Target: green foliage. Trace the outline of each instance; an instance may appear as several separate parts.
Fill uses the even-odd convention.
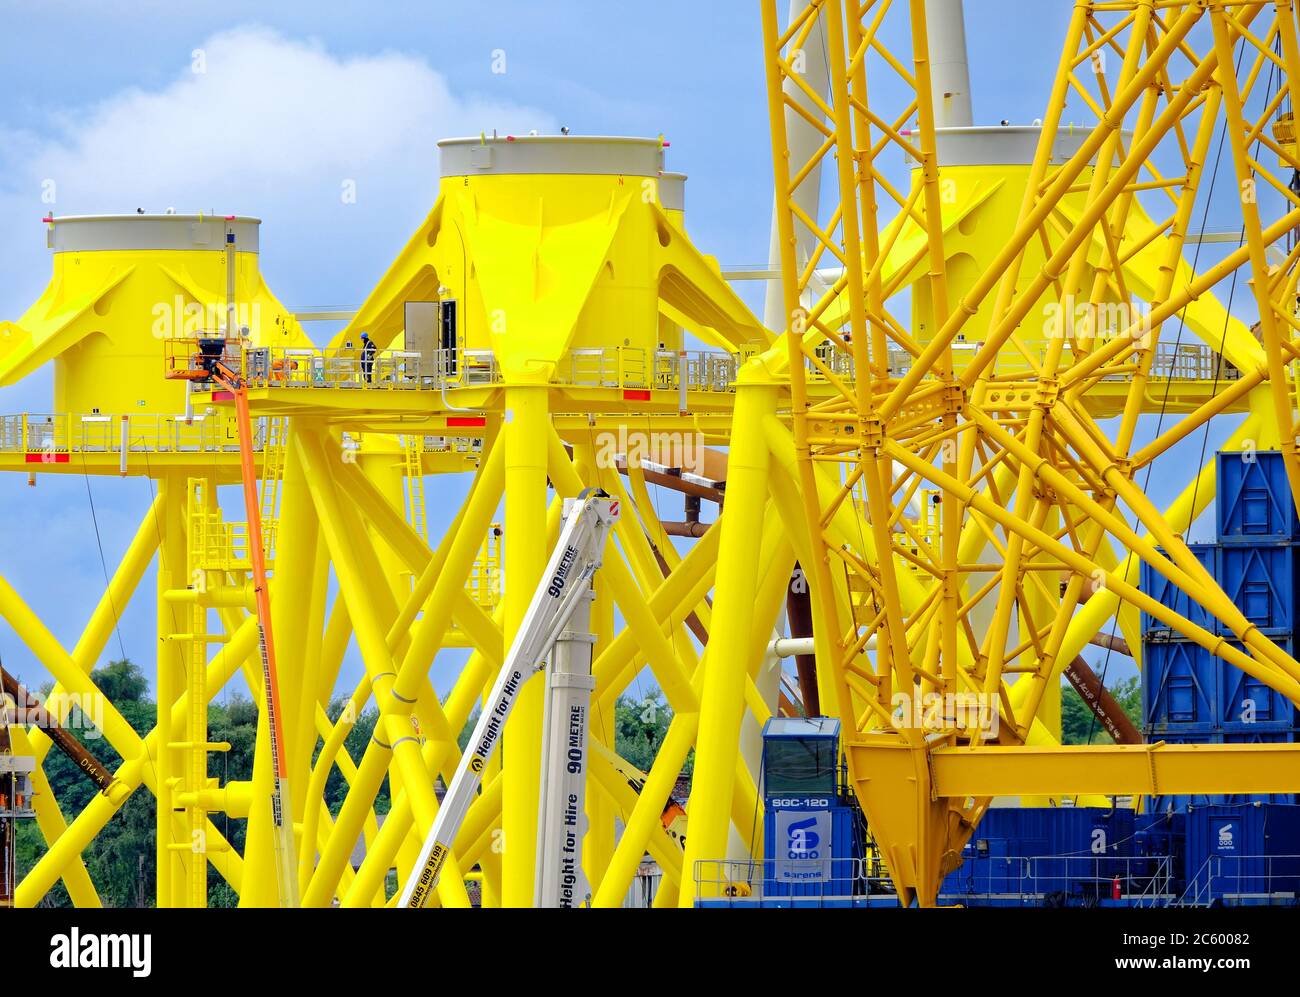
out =
[[[379,715],[376,708],[368,707],[357,715],[352,728],[344,742],[344,750],[358,766],[371,741]],[[348,783],[335,763],[326,782],[325,799],[331,814],[337,816],[347,794]],[[386,775],[374,802],[375,815],[387,814],[391,806],[389,783]],[[349,700],[338,698],[331,701],[327,713],[332,722],[336,722],[346,709],[350,709]],[[312,760],[314,765],[323,744],[319,744]]]
[[[152,906],[156,896],[155,873],[156,854],[155,799],[146,788],[135,790],[83,853],[86,867],[105,907]],[[235,697],[224,703],[211,703],[209,709],[209,740],[228,743],[231,750],[210,755],[209,774],[218,777],[220,783],[251,779],[258,713],[256,704],[245,697]],[[155,726],[156,705],[148,699],[148,681],[138,667],[126,660],[112,662],[91,673],[94,682],[133,729],[143,737]],[[92,783],[57,749],[51,749],[42,766],[66,819],[70,821],[98,792]],[[112,771],[124,761],[87,718],[74,711],[72,728],[89,750]],[[47,850],[35,821],[21,821],[19,826],[17,855],[20,878],[27,873]],[[234,906],[238,897],[213,869],[209,870],[209,906]],[[237,851],[243,850],[246,821],[214,815],[219,830]],[[69,896],[61,881],[47,894],[43,906],[70,906]]]
[[[154,797],[146,788],[137,789],[88,846],[84,854],[86,867],[106,907],[151,906],[155,899],[156,830]],[[209,740],[231,746],[210,756],[209,772],[220,784],[251,779],[257,735],[258,704],[238,695],[209,705]],[[674,715],[660,690],[653,688],[638,700],[626,695],[616,701],[615,751],[645,772],[651,768]],[[112,662],[93,672],[91,678],[132,728],[143,737],[156,725],[156,705],[148,697],[148,681],[136,665],[126,660]],[[66,819],[70,821],[96,796],[95,786],[56,748],[47,755],[43,768]],[[17,835],[19,877],[25,876],[47,850],[35,821],[20,821]],[[112,771],[123,761],[86,716],[74,715],[75,730],[86,746]],[[357,716],[343,748],[358,765],[375,731],[378,712],[371,706]],[[243,851],[247,821],[213,814],[217,828],[238,853]],[[330,811],[337,816],[349,786],[336,764],[326,781],[325,798]],[[209,906],[236,906],[238,897],[213,868],[209,870]],[[43,901],[43,906],[72,906],[65,886],[59,881]],[[392,805],[387,777],[375,801],[376,814],[386,814]],[[326,714],[336,721],[348,706],[347,699],[332,700]],[[459,744],[464,750],[478,715],[477,708],[460,733]],[[682,772],[692,771],[693,754],[688,756]],[[323,745],[317,745],[315,762]]]
[[[625,694],[617,700],[615,722],[615,751],[642,771],[649,771],[665,738],[673,717],[673,711],[658,688],[651,688],[639,700]],[[683,774],[689,774],[693,769],[693,751],[687,758],[683,767]]]
[[[92,679],[103,694],[114,703],[133,702],[144,702],[148,687],[148,680],[140,669],[127,659],[111,662],[107,665],[95,670],[92,674]]]
[[[1108,744],[1113,742],[1076,690],[1070,684],[1062,683],[1062,744]],[[1138,677],[1130,677],[1119,681],[1109,688],[1110,693],[1136,726],[1141,727],[1141,689]]]
[[[1138,676],[1132,676],[1118,682],[1109,688],[1112,695],[1124,711],[1137,727],[1142,728],[1142,711],[1141,684]]]
[[[134,793],[101,831],[84,854],[85,864],[105,906],[118,907],[151,903],[154,895],[155,809],[153,795],[144,790]],[[92,682],[107,696],[130,726],[143,737],[154,726],[157,707],[146,698],[148,683],[141,671],[129,661],[115,661],[91,673]],[[99,792],[69,759],[56,749],[49,750],[42,767],[62,811],[69,822]],[[123,761],[87,716],[75,708],[68,723],[87,748],[112,771]],[[34,821],[22,821],[19,829],[17,855],[20,879],[46,851],[43,838]],[[61,881],[45,898],[44,906],[71,906],[68,895]]]

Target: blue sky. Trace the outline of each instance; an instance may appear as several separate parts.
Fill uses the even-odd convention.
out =
[[[757,5],[749,0],[639,4],[598,2],[368,3],[139,2],[123,5],[48,0],[0,3],[0,278],[0,317],[14,319],[38,296],[50,272],[41,215],[166,209],[236,212],[263,217],[262,269],[274,291],[290,306],[358,304],[433,203],[437,174],[435,140],[453,134],[569,127],[576,133],[665,135],[671,143],[669,167],[688,173],[688,226],[697,244],[727,265],[763,263],[770,224],[771,175]],[[89,518],[92,495],[108,570],[115,564],[150,497],[145,481],[47,476],[32,490],[21,475],[0,476],[0,503],[10,527],[0,547],[0,568],[70,649],[105,582]],[[968,0],[968,29],[976,121],[1027,123],[1040,115],[1071,4]],[[154,644],[151,600],[147,591],[123,619],[121,648],[137,661],[150,662]],[[51,402],[47,371],[0,393],[0,412],[45,411]],[[6,629],[0,629],[0,655],[35,685],[42,674]],[[343,205],[338,192],[344,180],[356,181],[357,203]],[[56,203],[41,202],[42,182],[55,180]],[[499,50],[505,56],[505,73],[491,71]],[[752,302],[757,285],[742,288]]]

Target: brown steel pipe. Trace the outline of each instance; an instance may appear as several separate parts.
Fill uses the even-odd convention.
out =
[[[60,725],[14,677],[0,666],[0,686],[14,700],[20,721],[42,730],[61,751],[106,795],[115,781],[113,774],[69,731]]]
[[[1063,669],[1067,678],[1102,726],[1117,744],[1142,744],[1144,740],[1140,732],[1088,664],[1080,657],[1076,657]]]

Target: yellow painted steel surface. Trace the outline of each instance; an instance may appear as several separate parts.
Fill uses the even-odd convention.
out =
[[[994,794],[1045,804],[1066,795],[1300,790],[1291,746],[1068,748],[1059,746],[1059,671],[1101,630],[1115,629],[1137,648],[1139,609],[1300,703],[1300,664],[1252,626],[1186,548],[1186,531],[1214,498],[1214,467],[1183,469],[1176,498],[1159,509],[1144,484],[1183,465],[1162,459],[1217,417],[1237,416],[1224,445],[1282,449],[1296,484],[1296,197],[1270,164],[1300,165],[1267,127],[1300,63],[1296,13],[1288,3],[1077,3],[1040,124],[1020,128],[939,129],[934,118],[924,1],[859,6],[822,0],[785,23],[777,0],[761,1],[774,172],[781,328],[764,329],[687,234],[680,176],[666,172],[663,140],[532,136],[445,142],[438,200],[345,329],[328,344],[312,346],[258,277],[255,252],[236,253],[234,305],[259,307],[242,349],[254,414],[278,648],[302,906],[384,907],[391,868],[404,880],[439,808],[435,788],[459,763],[458,736],[496,673],[559,528],[560,499],[599,485],[625,505],[596,588],[592,737],[613,749],[615,700],[648,668],[674,711],[665,741],[638,793],[600,751],[592,758],[585,865],[594,906],[620,906],[647,853],[664,871],[656,906],[693,905],[696,863],[763,855],[753,733],[776,707],[769,655],[796,562],[811,586],[819,701],[843,722],[850,777],[901,897],[927,905]],[[212,495],[239,475],[223,395],[196,387],[188,416],[178,382],[165,380],[155,304],[198,303],[226,328],[226,251],[189,218],[115,222],[123,246],[106,250],[97,229],[53,228],[55,279],[33,309],[0,330],[0,377],[8,384],[51,362],[57,373],[51,415],[13,415],[0,424],[0,469],[33,473],[149,474],[158,494],[74,649],[65,649],[14,589],[0,579],[0,614],[67,692],[94,696],[89,675],[157,553],[159,727],[142,738],[106,703],[103,733],[122,757],[118,793],[63,816],[41,800],[38,822],[50,848],[18,886],[18,905],[34,906],[60,878],[79,905],[98,902],[80,856],[131,791],[158,797],[158,905],[201,905],[210,864],[249,906],[276,903],[266,724],[248,783],[209,778],[205,702],[233,681],[260,682],[243,525],[225,521]],[[526,688],[437,886],[438,906],[525,905],[532,899],[542,685]],[[1240,197],[1242,241],[1202,260],[1191,247],[1222,131],[1222,171]],[[654,482],[666,478],[718,508],[707,531],[678,548]],[[1136,584],[1143,562],[1189,593],[1232,637],[1212,633],[1151,600]],[[660,819],[691,751],[694,767],[684,853]],[[351,645],[362,665],[340,717],[326,714]],[[795,69],[810,38],[826,46],[824,88]],[[373,737],[357,755],[344,742],[368,705],[379,714]],[[218,830],[225,817],[248,821],[242,854]],[[323,799],[334,770],[349,788],[337,813]],[[33,730],[21,735],[42,761],[49,742]],[[375,803],[385,782],[392,804],[381,825]],[[1217,297],[1236,278],[1233,314]]]
[[[1179,441],[1205,438],[1211,418],[1244,412],[1225,445],[1280,449],[1299,495],[1293,368],[1296,198],[1288,187],[1296,151],[1273,146],[1269,127],[1300,64],[1294,6],[1231,2],[1075,4],[1043,118],[1027,128],[938,128],[935,118],[925,4],[811,4],[786,23],[770,0],[762,4],[788,349],[767,359],[790,372],[792,425],[773,418],[764,432],[806,524],[800,560],[812,582],[821,693],[846,723],[851,779],[902,898],[928,904],[994,794],[1040,803],[1062,794],[1172,792],[1193,783],[1226,789],[1295,781],[1286,749],[1211,746],[1197,752],[1053,747],[1061,669],[1100,630],[1116,626],[1136,646],[1138,608],[1295,701],[1300,692],[1300,663],[1254,628],[1186,548],[1185,531],[1213,500],[1215,471],[1164,458]],[[1233,242],[1215,255],[1193,247],[1218,167],[1232,171]],[[1204,608],[1220,628],[1215,635],[1156,603],[1136,583],[1144,561]],[[804,44],[825,38],[829,85],[819,94],[798,74]],[[814,220],[802,206],[817,164],[833,193]],[[1146,493],[1153,473],[1187,487],[1163,510]],[[1214,298],[1222,283],[1260,320],[1251,328]],[[928,490],[940,508],[936,528],[912,506]],[[910,184],[899,184],[888,163],[902,153],[913,165]],[[1271,174],[1258,147],[1277,153],[1283,171]],[[812,130],[813,142],[795,154],[798,128]],[[907,704],[929,696],[938,705],[922,714]],[[737,421],[733,446],[752,430]]]

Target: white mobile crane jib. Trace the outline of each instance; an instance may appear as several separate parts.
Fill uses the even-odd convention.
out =
[[[435,888],[443,866],[524,683],[548,661],[537,850],[535,905],[541,907],[579,907],[586,894],[581,871],[581,846],[585,816],[588,714],[592,689],[590,615],[593,576],[600,566],[605,542],[619,512],[619,502],[600,491],[588,490],[575,499],[567,499],[559,540],[477,722],[398,904],[404,907],[424,907]]]

